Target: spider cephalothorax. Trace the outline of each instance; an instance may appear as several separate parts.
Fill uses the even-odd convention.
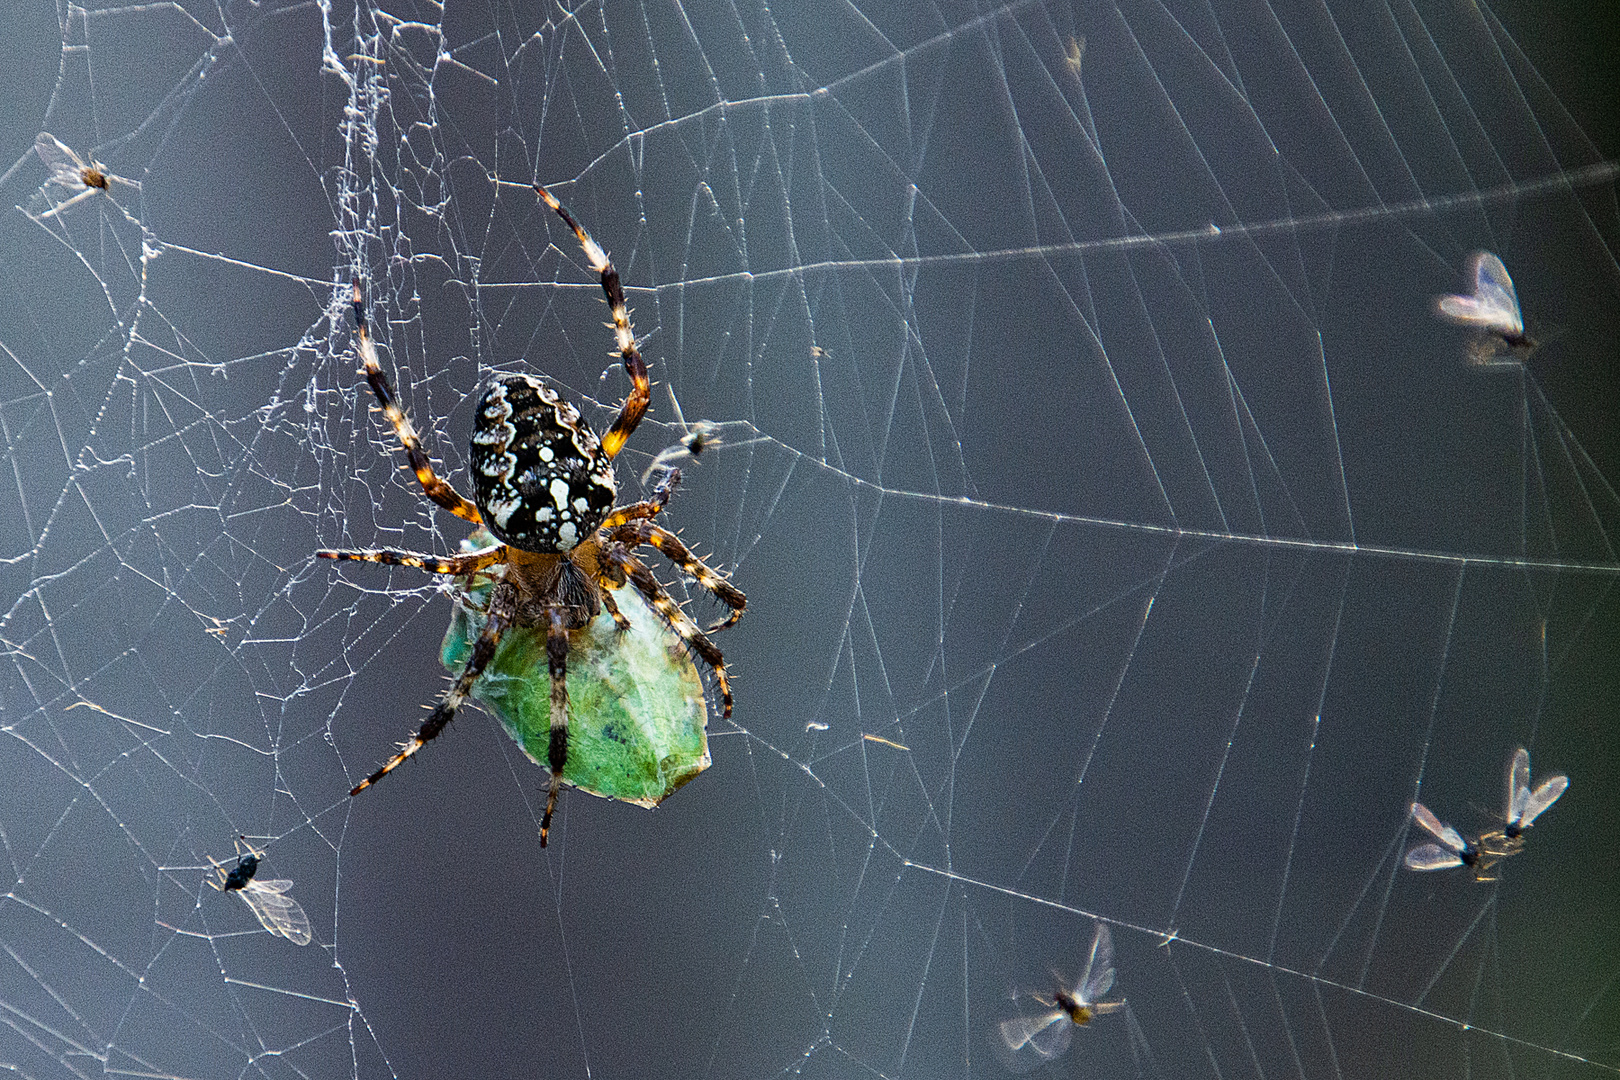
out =
[[[399,437],[425,494],[444,510],[487,529],[498,543],[460,555],[442,556],[384,549],[317,551],[317,557],[395,564],[468,579],[474,575],[492,581],[480,633],[460,674],[424,724],[395,756],[350,791],[356,795],[405,761],[447,726],[490,662],[503,635],[513,626],[544,631],[550,683],[549,794],[540,834],[544,846],[568,757],[568,695],[566,679],[570,637],[606,609],[622,630],[630,626],[613,601],[612,592],[629,583],[713,672],[725,716],[733,702],[723,655],[668,594],[633,550],[651,545],[731,608],[730,616],[707,632],[733,625],[746,608],[744,595],[689,551],[677,537],[652,521],[666,506],[680,475],[669,469],[649,500],[618,507],[612,462],[647,411],[651,391],[646,366],[637,350],[619,277],[607,255],[551,194],[537,184],[536,193],[571,228],[601,281],[631,390],[610,429],[599,439],[576,408],[536,375],[500,372],[485,381],[478,401],[469,449],[476,501],[468,501],[436,473],[411,423],[398,406],[371,339],[359,284],[352,289],[358,348],[369,385]]]

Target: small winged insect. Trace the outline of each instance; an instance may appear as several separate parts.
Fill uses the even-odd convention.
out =
[[[654,475],[669,468],[672,462],[686,457],[695,460],[710,446],[718,445],[721,440],[718,426],[710,421],[700,419],[683,435],[678,443],[661,451],[641,475],[641,482],[645,487]]]
[[[1106,925],[1098,922],[1084,970],[1072,989],[1067,989],[1061,978],[1052,997],[1029,995],[1044,1007],[1042,1011],[1002,1021],[998,1026],[998,1039],[993,1041],[1003,1064],[1015,1072],[1026,1072],[1063,1054],[1070,1045],[1075,1027],[1088,1024],[1095,1017],[1115,1012],[1124,1006],[1123,1000],[1103,1001],[1098,1000],[1112,988],[1115,978],[1111,935]]]
[[[1481,847],[1489,853],[1500,852],[1502,857],[1517,853],[1524,845],[1523,832],[1563,794],[1569,784],[1568,776],[1560,774],[1547,779],[1532,790],[1530,786],[1530,763],[1528,749],[1521,747],[1516,750],[1509,766],[1503,828],[1483,834],[1479,842]]]
[[[1498,341],[1504,344],[1517,356],[1522,358],[1535,348],[1536,342],[1525,334],[1520,308],[1512,280],[1499,257],[1489,252],[1478,252],[1471,258],[1476,291],[1470,295],[1447,295],[1436,298],[1436,312],[1449,321],[1482,329],[1489,335],[1482,348],[1474,350],[1474,360],[1480,364],[1500,363],[1495,348]]]
[[[1068,40],[1065,59],[1067,64],[1077,79],[1081,76],[1081,69],[1086,43],[1085,37],[1071,35]]]
[[[1485,882],[1495,880],[1486,873],[1509,852],[1487,848],[1478,843],[1468,841],[1455,828],[1442,822],[1420,802],[1414,802],[1411,807],[1412,817],[1441,844],[1426,843],[1410,850],[1405,857],[1405,865],[1413,871],[1428,871],[1465,866],[1473,871],[1476,881]]]
[[[230,869],[214,863],[214,872],[219,875],[219,881],[210,880],[210,884],[220,891],[237,893],[247,904],[263,927],[272,934],[283,937],[297,945],[307,945],[312,939],[309,921],[302,907],[287,894],[294,884],[291,880],[283,879],[265,881],[254,878],[263,856],[249,845],[247,854],[241,854],[239,842],[237,864]]]
[[[58,214],[100,190],[106,192],[113,177],[97,163],[86,163],[70,148],[48,132],[40,132],[36,138],[35,149],[37,157],[52,172],[48,184],[76,193],[70,198],[54,206],[40,217],[50,217]]]

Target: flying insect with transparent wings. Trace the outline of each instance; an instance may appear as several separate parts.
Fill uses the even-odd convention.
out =
[[[1473,353],[1474,362],[1482,364],[1503,363],[1499,357],[1498,342],[1506,345],[1518,359],[1535,349],[1537,343],[1525,333],[1522,317],[1513,282],[1500,258],[1493,253],[1482,251],[1474,254],[1471,259],[1475,290],[1473,294],[1439,296],[1435,302],[1437,314],[1449,321],[1479,328],[1489,335]]]
[[[1530,761],[1528,749],[1521,747],[1515,751],[1509,765],[1503,827],[1486,833],[1480,837],[1480,846],[1487,851],[1500,851],[1502,857],[1517,853],[1524,845],[1524,833],[1538,817],[1555,803],[1569,786],[1568,776],[1561,774],[1548,778],[1534,788],[1530,788]]]
[[[1473,870],[1477,881],[1495,880],[1483,875],[1503,857],[1503,853],[1487,851],[1477,844],[1466,840],[1458,830],[1440,820],[1420,802],[1412,802],[1411,809],[1412,818],[1441,843],[1424,843],[1408,851],[1405,857],[1405,865],[1413,871],[1428,871],[1466,866]]]
[[[1014,1072],[1026,1072],[1062,1055],[1070,1046],[1075,1028],[1088,1024],[1096,1017],[1117,1011],[1125,1006],[1124,1000],[1100,1001],[1114,985],[1113,946],[1108,926],[1098,922],[1084,968],[1078,981],[1069,990],[1061,977],[1051,998],[1036,994],[1028,995],[1043,1006],[1043,1010],[1032,1015],[1022,1015],[1000,1022],[993,1042],[1004,1065]]]
[[[98,191],[107,192],[114,177],[97,162],[86,163],[72,149],[48,132],[41,132],[36,136],[35,148],[36,156],[52,173],[46,185],[76,193],[64,201],[56,204],[38,217],[42,220],[58,215]]]
[[[220,880],[209,879],[209,884],[221,892],[234,892],[242,898],[264,928],[272,934],[283,937],[297,945],[307,945],[312,939],[309,921],[302,907],[287,894],[294,885],[289,879],[258,880],[254,877],[263,855],[249,845],[245,854],[240,851],[244,841],[238,841],[238,863],[229,869],[217,863],[212,864]]]

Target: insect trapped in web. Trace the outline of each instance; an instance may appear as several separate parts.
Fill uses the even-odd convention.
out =
[[[1111,934],[1106,924],[1098,922],[1080,977],[1071,987],[1059,977],[1051,998],[1038,994],[1026,995],[1044,1008],[1031,1015],[1021,1015],[999,1022],[993,1044],[998,1056],[1011,1072],[1026,1072],[1063,1054],[1070,1047],[1076,1027],[1088,1025],[1095,1018],[1115,1012],[1124,1007],[1124,1000],[1102,1001],[1115,982],[1114,953]]]
[[[213,864],[218,880],[211,877],[208,883],[219,891],[233,893],[241,897],[266,931],[300,945],[307,945],[312,939],[311,928],[306,914],[299,903],[288,894],[295,883],[287,879],[261,880],[255,876],[264,854],[245,844],[245,838],[239,838],[237,845],[238,857],[236,865],[229,869],[218,863]],[[244,845],[248,848],[245,854],[241,851]]]

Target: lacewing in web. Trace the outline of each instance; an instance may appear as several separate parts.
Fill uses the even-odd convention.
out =
[[[56,216],[99,190],[105,192],[110,191],[110,181],[117,179],[122,183],[130,183],[112,175],[97,163],[86,163],[72,149],[48,132],[40,132],[35,139],[35,154],[51,173],[47,185],[77,193],[38,216],[40,220]]]
[[[1493,253],[1481,251],[1474,254],[1471,260],[1475,290],[1472,295],[1447,295],[1436,298],[1436,312],[1451,322],[1477,327],[1495,335],[1514,350],[1530,350],[1536,343],[1525,334],[1520,308],[1512,280],[1500,258]]]
[[[1509,763],[1503,827],[1483,835],[1479,843],[1488,850],[1498,850],[1504,855],[1514,854],[1524,846],[1524,833],[1538,817],[1555,803],[1569,786],[1568,776],[1561,774],[1548,778],[1532,789],[1530,785],[1530,762],[1528,749],[1519,747]]]
[[[1480,868],[1481,852],[1476,846],[1466,841],[1455,828],[1442,822],[1419,801],[1411,804],[1411,813],[1414,820],[1441,843],[1426,843],[1410,850],[1405,857],[1405,865],[1411,870],[1426,871],[1450,868],[1465,865]]]
[[[209,881],[218,890],[237,894],[244,900],[265,930],[299,945],[306,945],[313,939],[307,915],[297,901],[287,895],[294,883],[288,879],[259,880],[254,877],[262,857],[250,847],[248,854],[240,855],[236,865],[228,871],[223,866],[215,866],[215,872],[221,876],[218,882]]]
[[[1063,1054],[1070,1046],[1075,1028],[1123,1007],[1123,1000],[1105,1002],[1098,1000],[1112,988],[1115,978],[1111,935],[1106,925],[1098,922],[1084,969],[1071,990],[1060,981],[1052,998],[1032,994],[1032,998],[1046,1008],[1032,1015],[1014,1017],[999,1024],[996,1049],[1004,1064],[1014,1072],[1026,1072]]]

